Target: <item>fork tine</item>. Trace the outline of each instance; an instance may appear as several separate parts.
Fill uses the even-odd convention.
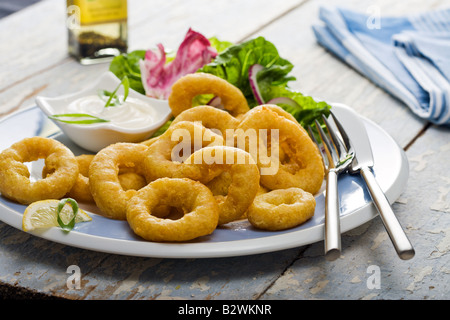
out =
[[[312,130],[311,126],[308,126],[308,132],[310,137],[317,146],[319,146],[319,144]]]
[[[336,133],[328,120],[325,116],[326,115],[322,115],[323,120],[328,130],[331,140],[331,142],[333,145],[338,154],[339,159],[340,158],[346,154],[348,150],[347,146],[345,144],[342,140]],[[335,121],[336,126],[337,126],[339,131],[341,130],[340,129],[336,123]]]
[[[315,124],[319,133],[321,139],[322,139],[328,161],[331,164],[329,165],[334,167],[335,163],[337,163],[338,160],[336,151],[334,147],[323,130],[320,124],[317,120],[315,120]]]
[[[327,168],[329,167],[328,160],[328,158],[326,154],[324,154],[324,151],[319,142],[318,142],[312,129],[311,126],[308,126],[308,131],[311,138],[316,145],[320,152],[324,167]]]
[[[343,143],[344,143],[347,150],[350,150],[351,148],[350,140],[344,129],[342,125],[332,111],[330,113],[342,138]]]

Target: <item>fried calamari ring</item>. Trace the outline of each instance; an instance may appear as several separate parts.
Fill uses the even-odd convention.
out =
[[[227,112],[211,106],[197,106],[188,109],[182,112],[172,121],[171,126],[181,121],[201,122],[203,126],[209,129],[214,129],[219,130],[224,137],[227,129],[234,129],[239,125],[239,121]]]
[[[78,163],[79,173],[77,180],[72,188],[65,196],[76,200],[79,202],[90,203],[94,202],[90,189],[89,182],[89,166],[95,155],[91,154],[83,154],[75,157]],[[131,189],[138,190],[147,184],[145,178],[131,170],[128,168],[120,169],[119,170],[119,181],[122,187],[125,191]],[[42,173],[43,178],[50,174],[47,167],[44,166]]]
[[[245,120],[243,119],[250,116],[254,113],[261,109],[268,109],[287,119],[293,121],[297,126],[298,124],[299,129],[305,132],[306,132],[304,128],[300,125],[293,115],[285,110],[279,106],[274,104],[263,104],[265,105],[260,105],[253,108],[239,119],[241,121]],[[286,154],[284,153],[284,149],[279,149],[279,158],[281,162],[284,162],[286,158]]]
[[[214,197],[209,189],[201,183],[190,179],[170,178],[161,178],[150,183],[139,191],[130,201],[127,208],[127,221],[134,232],[141,237],[149,241],[166,242],[173,241],[175,242],[191,240],[203,236],[211,234],[217,226],[219,214],[219,209]],[[153,211],[157,208],[162,206],[167,206],[179,208],[184,213],[182,217],[175,220],[161,218],[153,215]]]
[[[79,172],[77,179],[74,185],[70,191],[66,195],[66,197],[72,198],[80,202],[90,203],[94,202],[89,186],[89,176],[88,178],[89,171],[89,167],[94,155],[88,154],[84,154],[74,157],[77,161]],[[45,177],[51,173],[48,168],[44,165],[42,176]]]
[[[91,192],[96,204],[104,216],[114,219],[121,220],[126,220],[126,210],[127,202],[135,195],[137,191],[133,189],[125,190],[120,183],[119,176],[120,169],[124,167],[133,168],[136,173],[143,176],[142,165],[143,161],[146,156],[147,146],[142,144],[126,143],[115,143],[99,151],[95,156],[90,165],[89,172],[89,184]]]
[[[203,183],[207,183],[211,181],[211,171],[217,176],[222,175],[221,179],[228,180],[226,190],[222,189],[219,194],[214,194],[219,206],[220,211],[219,218],[219,225],[227,223],[241,218],[253,201],[259,189],[259,183],[260,177],[258,167],[252,158],[250,154],[238,148],[222,146],[216,146],[212,147],[206,147],[195,152],[184,162],[188,164],[192,164],[203,167],[208,170],[201,170],[209,175],[197,179]],[[222,174],[229,173],[226,175]]]
[[[271,191],[257,195],[247,212],[247,219],[255,228],[274,231],[288,229],[299,225],[311,218],[314,214],[316,203],[315,199],[313,195],[299,188],[290,188],[286,189],[280,189]]]
[[[22,139],[3,151],[0,155],[0,191],[3,196],[16,201],[22,204],[29,204],[38,200],[62,198],[73,186],[78,176],[78,166],[74,154],[65,146],[60,142],[50,138],[36,137]],[[52,174],[43,179],[32,182],[29,178],[30,174],[24,162],[29,162],[38,160],[39,159],[45,159],[45,166],[51,170]]]
[[[79,169],[79,174],[77,180],[72,188],[66,196],[74,199],[81,202],[95,202],[90,191],[89,184],[89,167],[91,162],[95,155],[88,154],[84,154],[76,157]]]
[[[67,197],[72,198],[80,202],[90,203],[95,202],[91,194],[89,187],[89,177],[88,179],[89,166],[94,156],[89,154],[84,154],[74,157],[77,161],[78,166],[79,170],[79,174],[75,183],[71,190],[64,196]],[[51,173],[48,168],[44,165],[42,172],[42,176],[43,178],[47,177]]]
[[[147,181],[152,181],[162,177],[177,178],[189,178],[197,181],[203,175],[200,166],[193,166],[184,164],[183,161],[195,151],[207,146],[218,145],[223,145],[223,137],[195,122],[182,121],[171,126],[148,147],[147,155],[144,161],[145,171]]]
[[[240,121],[242,121],[247,117],[252,115],[253,113],[258,111],[262,109],[268,109],[272,111],[277,113],[280,116],[287,118],[287,119],[292,121],[297,124],[304,130],[292,114],[286,111],[282,108],[277,105],[273,104],[262,104],[264,105],[260,105],[253,108],[245,114],[240,118]]]
[[[147,146],[149,146],[155,142],[158,137],[153,137],[151,138],[150,138],[139,143],[146,145]]]
[[[297,187],[314,194],[320,190],[323,181],[324,169],[322,160],[318,149],[307,133],[301,126],[271,110],[270,108],[263,107],[254,111],[242,120],[236,131],[237,141],[246,141],[238,136],[244,134],[249,130],[254,129],[258,137],[258,147],[256,151],[249,150],[257,162],[261,172],[261,184],[271,190],[278,189],[284,189],[292,187]],[[272,139],[267,138],[268,142],[261,138],[260,129],[267,129],[268,135],[273,134],[272,130],[278,130],[278,144],[272,145],[268,145]],[[283,155],[283,162],[273,154],[269,155],[269,160],[266,164],[267,158],[262,157],[263,152],[261,148],[265,148],[266,153],[273,146],[275,151],[277,146],[283,151],[278,153]],[[246,149],[249,147],[243,142],[239,147]],[[262,169],[267,169],[268,174],[263,174]]]
[[[197,73],[189,74],[180,78],[173,84],[171,93],[168,99],[168,102],[174,116],[178,116],[183,111],[192,107],[192,99],[196,96],[202,94],[213,94],[221,98],[221,101],[225,109],[235,117],[248,111],[249,107],[246,99],[241,90],[236,87],[227,81],[221,78],[211,74],[203,73]]]
[[[228,193],[228,189],[232,182],[232,177],[230,172],[228,171],[223,171],[216,177],[215,177],[210,181],[204,184],[213,192],[213,193],[216,197],[221,196],[225,197]]]
[[[134,172],[127,172],[121,173],[120,169],[118,177],[121,186],[125,191],[130,190],[138,190],[147,185],[147,182],[144,176],[141,175]]]

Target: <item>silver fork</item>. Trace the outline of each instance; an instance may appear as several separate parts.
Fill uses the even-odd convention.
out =
[[[322,128],[319,122],[316,119],[315,125],[319,134],[322,144],[317,141],[311,127],[308,127],[309,134],[320,150],[326,171],[325,212],[325,230],[324,234],[325,248],[325,258],[330,261],[336,260],[340,256],[341,252],[340,214],[337,183],[339,174],[347,170],[354,157],[354,153],[350,145],[346,144],[346,134],[338,129],[340,127],[337,119],[333,117],[336,126],[333,128],[327,118],[324,115],[323,118],[327,133]]]

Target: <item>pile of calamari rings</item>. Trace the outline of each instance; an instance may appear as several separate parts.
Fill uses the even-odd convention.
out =
[[[210,74],[196,73],[182,77],[174,84],[168,101],[175,117],[167,130],[160,136],[136,143],[121,142],[110,145],[96,153],[76,156],[65,146],[55,139],[40,137],[27,138],[15,143],[0,154],[0,192],[2,196],[26,205],[39,200],[70,197],[80,202],[96,204],[103,216],[113,219],[126,220],[136,234],[149,241],[168,242],[186,241],[210,234],[218,227],[231,222],[247,219],[253,227],[265,230],[282,230],[300,225],[313,216],[316,206],[314,195],[321,188],[324,176],[323,162],[316,146],[292,115],[275,105],[262,105],[250,109],[241,91],[226,81]],[[201,94],[212,94],[219,97],[223,108],[205,105],[192,107],[192,99]],[[42,178],[31,182],[29,171],[24,163],[45,158],[45,165],[42,172]]]

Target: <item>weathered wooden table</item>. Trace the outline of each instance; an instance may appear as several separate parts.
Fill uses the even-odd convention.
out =
[[[311,26],[318,18],[318,7],[329,3],[321,0],[245,1],[160,0],[148,1],[129,0],[129,49],[147,49],[161,42],[168,48],[176,48],[189,27],[211,37],[237,42],[261,35],[275,44],[283,57],[294,63],[293,73],[298,80],[290,86],[307,94],[347,104],[382,127],[407,152],[410,174],[406,189],[393,207],[416,250],[413,260],[403,261],[397,257],[379,216],[343,235],[343,256],[332,263],[323,258],[322,242],[282,251],[237,257],[194,259],[169,259],[126,256],[90,251],[56,243],[36,237],[0,222],[0,297],[46,297],[74,299],[190,299],[194,300],[249,299],[262,300],[277,299],[448,299],[450,290],[449,276],[450,270],[450,129],[432,125],[414,116],[408,108],[330,54],[316,43]],[[5,117],[18,110],[33,105],[36,95],[54,96],[82,89],[108,68],[108,64],[82,66],[68,56],[64,1],[46,0],[0,20],[0,117]],[[343,0],[332,3],[366,11],[375,4],[382,14],[406,14],[449,5],[449,1],[369,1]],[[80,288],[67,286],[71,265],[79,266],[81,274]],[[374,271],[378,270],[378,282],[373,282]]]

